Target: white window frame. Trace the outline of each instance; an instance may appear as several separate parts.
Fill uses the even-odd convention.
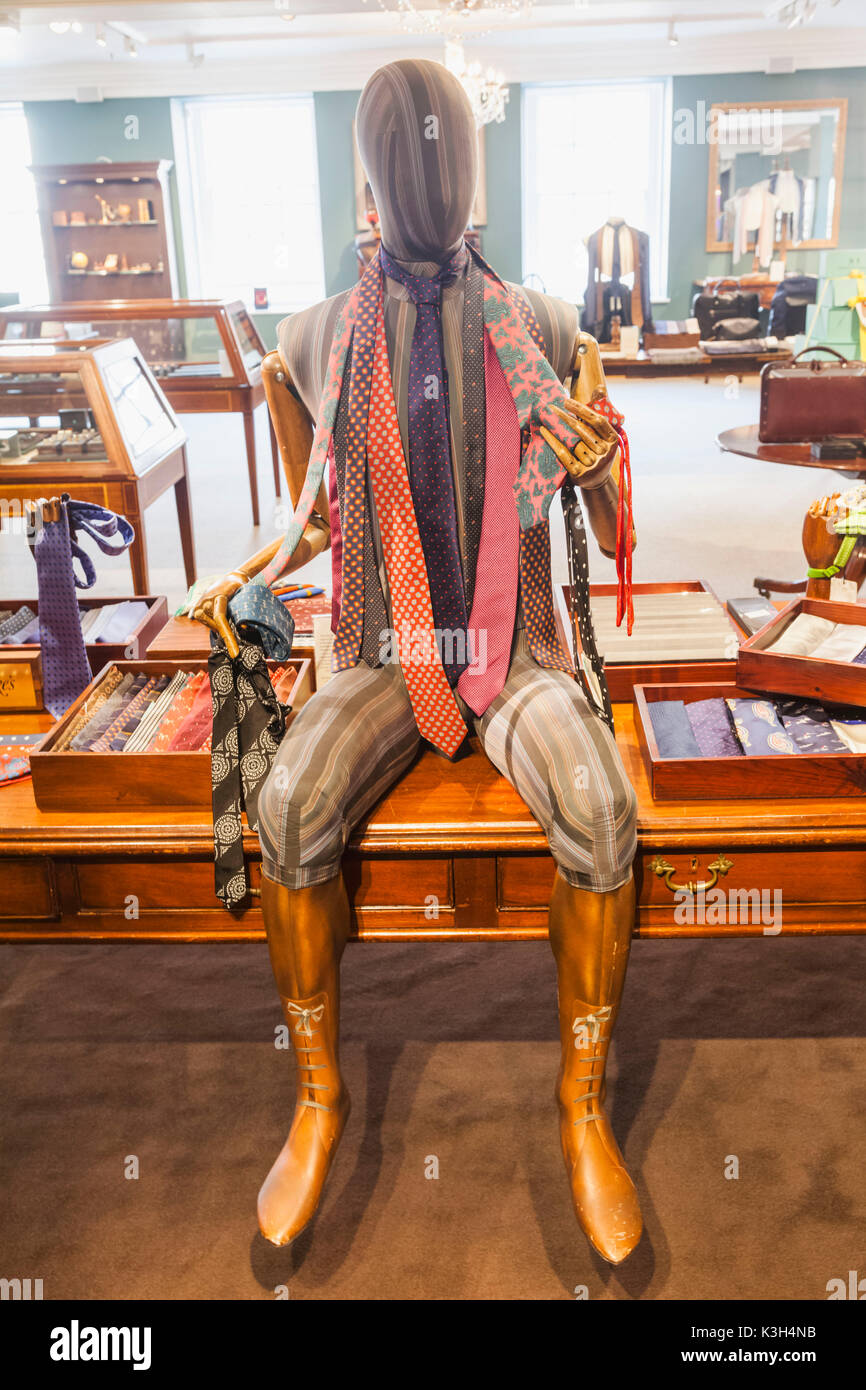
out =
[[[7,183],[3,189],[3,203],[0,207],[0,245],[8,246],[8,230],[12,216],[27,223],[32,215],[32,224],[26,239],[31,251],[31,262],[26,281],[18,280],[19,268],[12,263],[12,256],[6,255],[0,274],[0,292],[18,292],[21,304],[46,302],[48,295],[48,284],[44,256],[44,247],[38,211],[38,201],[34,177],[29,172],[32,161],[29,131],[23,102],[0,102],[0,138],[3,148],[7,148],[6,121],[10,118],[19,118],[25,131],[24,163],[21,170],[22,182],[20,189],[22,200],[10,211],[10,189]],[[20,237],[13,237],[12,241],[20,243]]]
[[[589,92],[640,86],[656,86],[659,90],[658,121],[658,176],[651,185],[652,204],[647,226],[640,227],[650,236],[650,256],[651,300],[656,303],[668,302],[670,199],[672,125],[672,84],[670,78],[650,78],[622,81],[539,83],[526,84],[522,90],[521,113],[522,203],[522,269],[524,281],[529,277],[538,286],[540,279],[549,293],[566,297],[556,284],[545,281],[544,266],[536,263],[534,225],[536,218],[534,199],[535,185],[532,141],[533,103],[552,90],[579,89]],[[585,179],[592,180],[594,163],[605,158],[604,129],[587,131],[578,139],[585,152]],[[596,217],[593,225],[582,225],[584,220],[576,208],[575,217],[580,239],[587,237],[601,225]],[[619,209],[610,208],[604,216],[627,215]],[[570,296],[578,303],[582,302],[585,280],[577,295]]]
[[[316,284],[315,292],[277,300],[271,297],[267,309],[258,311],[279,314],[291,313],[325,297],[324,251],[322,233],[314,100],[312,93],[293,93],[285,95],[205,96],[171,99],[171,113],[187,292],[190,298],[220,298],[219,287],[204,283],[199,246],[203,217],[200,201],[201,182],[196,169],[196,141],[191,129],[193,114],[205,104],[226,107],[231,105],[262,106],[262,141],[267,138],[264,117],[268,109],[276,106],[305,105],[310,111],[313,137],[313,186],[311,191],[316,223],[315,251],[316,261],[309,276]],[[290,229],[291,207],[285,209],[286,229]],[[256,313],[254,304],[250,301],[246,307]],[[286,149],[284,158],[291,159],[291,152]]]

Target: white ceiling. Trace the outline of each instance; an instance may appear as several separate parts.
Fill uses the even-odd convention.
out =
[[[19,30],[0,27],[0,99],[34,99],[276,91],[359,87],[378,64],[407,54],[442,55],[442,36],[430,32],[431,17],[448,8],[446,0],[411,0],[422,17],[400,16],[398,0],[219,0],[215,3],[166,3],[162,0],[94,0],[84,5],[0,2],[0,21],[6,13]],[[496,13],[477,0],[473,12],[449,21],[467,40],[467,54],[502,69],[510,81],[759,70],[866,65],[866,0],[820,0],[814,22],[790,31],[774,15],[782,0],[542,0],[515,15]],[[75,21],[83,32],[53,33],[48,24]],[[670,22],[674,22],[678,45],[669,44]],[[104,47],[96,43],[98,32],[108,40]]]

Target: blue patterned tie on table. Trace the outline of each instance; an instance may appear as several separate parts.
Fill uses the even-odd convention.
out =
[[[752,700],[741,698],[728,698],[726,702],[733,718],[738,738],[747,756],[796,755],[799,750],[791,736],[785,731],[772,703],[766,700]]]
[[[450,421],[441,324],[441,288],[463,273],[469,256],[464,246],[431,278],[410,274],[380,246],[380,259],[385,275],[403,285],[416,307],[416,320],[411,345],[408,374],[408,454],[410,486],[430,587],[435,627],[440,632],[466,632],[468,616],[458,540],[454,484],[451,459]],[[450,684],[455,685],[467,662],[442,661]]]
[[[684,702],[680,700],[650,702],[648,705],[649,713],[660,756],[666,758],[701,757],[701,750],[689,721]]]
[[[20,644],[21,640],[19,634],[31,625],[37,617],[28,606],[24,605],[0,624],[0,644]]]
[[[123,552],[134,538],[134,530],[125,518],[97,505],[74,500],[64,493],[60,501],[60,515],[57,521],[42,521],[30,543],[37,569],[41,654],[44,706],[58,719],[92,680],[81,628],[81,622],[75,588],[91,588],[96,581],[96,572],[92,560],[77,542],[79,530],[89,535],[104,553],[114,556]],[[84,577],[80,580],[74,570],[74,560],[79,562]]]
[[[701,751],[703,757],[729,756],[743,756],[743,750],[735,734],[726,703],[722,698],[709,699],[691,702],[686,708],[687,716]]]

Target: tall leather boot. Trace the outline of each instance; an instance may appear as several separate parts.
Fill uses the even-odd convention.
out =
[[[262,903],[271,962],[291,1040],[297,1071],[297,1094],[293,1120],[288,1138],[258,1193],[258,1218],[262,1234],[275,1245],[284,1246],[297,1237],[315,1213],[350,1110],[350,1099],[339,1069],[339,962],[349,933],[349,906],[341,875],[323,884],[293,890],[262,878]]]
[[[625,977],[634,919],[634,880],[609,893],[594,893],[571,886],[557,873],[550,905],[550,941],[557,965],[561,1052],[561,1063],[557,1084],[562,1148],[578,1221],[595,1250],[612,1264],[619,1264],[632,1252],[641,1237],[642,1223],[638,1197],[604,1110],[606,1062]]]

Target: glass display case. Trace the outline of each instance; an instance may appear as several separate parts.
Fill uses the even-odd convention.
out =
[[[133,337],[177,413],[231,412],[242,414],[254,525],[260,524],[253,412],[265,401],[260,365],[266,350],[245,305],[241,301],[173,300],[109,300],[10,308],[0,312],[0,337],[5,342],[28,338],[48,342]],[[274,434],[270,432],[276,495],[281,496],[281,472]]]
[[[195,567],[187,473],[186,438],[172,408],[135,342],[128,337],[116,341],[56,342],[22,340],[0,343],[0,495],[6,515],[13,515],[25,502],[64,492],[83,500],[97,503],[126,516],[136,531],[130,555],[136,594],[149,592],[143,511],[170,486],[174,486],[187,582],[193,583]]]

